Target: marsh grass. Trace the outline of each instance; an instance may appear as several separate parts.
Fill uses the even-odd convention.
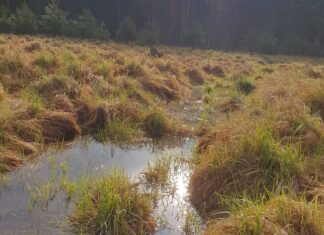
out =
[[[0,41],[5,42],[0,49],[0,82],[3,88],[2,96],[0,91],[0,135],[24,144],[41,145],[74,138],[81,134],[97,135],[114,140],[136,139],[144,136],[143,132],[149,137],[158,138],[171,134],[182,134],[182,114],[188,115],[181,109],[176,109],[169,115],[169,108],[174,103],[185,103],[192,98],[199,100],[205,95],[200,114],[204,128],[195,160],[194,171],[191,177],[191,198],[197,210],[211,212],[203,216],[208,219],[241,200],[249,200],[269,214],[267,201],[275,208],[278,203],[271,203],[273,196],[285,192],[287,188],[297,194],[307,194],[306,189],[311,191],[323,181],[322,159],[324,147],[321,132],[323,125],[323,101],[322,59],[251,55],[162,47],[164,58],[150,58],[147,54],[148,48],[127,46],[110,42],[104,43],[57,38],[53,39],[38,37],[0,35]],[[78,232],[88,232],[82,228],[95,215],[101,217],[85,228],[92,229],[97,226],[108,232],[94,201],[102,196],[99,189],[104,183],[99,180],[95,185],[85,184],[84,189],[89,205],[90,215],[83,211],[80,222],[76,222]],[[58,190],[65,190],[70,201],[79,192],[79,185],[75,182],[70,182],[68,176],[63,173],[53,189],[52,182],[35,192],[47,201]],[[22,164],[23,155],[8,142],[0,144],[0,171],[9,171]],[[124,190],[135,198],[143,196],[142,192],[131,187]],[[56,106],[57,96],[64,97],[70,109]],[[160,167],[151,166],[150,175],[164,173],[163,161]],[[262,226],[259,219],[252,226],[251,233],[257,233]],[[123,176],[115,176],[116,181],[127,187],[133,184],[124,182]],[[108,109],[118,102],[128,110]],[[253,211],[246,210],[244,218],[254,218]],[[123,205],[130,208],[123,201],[118,210],[124,219]],[[218,226],[225,221],[212,221],[208,227]],[[98,122],[108,129],[98,128],[90,129]],[[203,85],[201,91],[196,94],[193,86]],[[303,113],[304,105],[310,108],[311,115]],[[288,195],[286,200],[293,204],[297,199]],[[303,225],[303,218],[297,217],[295,222]],[[31,40],[41,46],[27,44]],[[110,187],[118,187],[108,179]],[[145,230],[143,225],[141,230],[133,230],[139,233]],[[275,228],[281,221],[270,225]],[[220,106],[224,114],[217,112]],[[138,203],[147,206],[139,198]],[[308,73],[313,70],[322,74]],[[276,114],[268,116],[274,109]],[[288,202],[286,212],[291,208]],[[119,220],[110,223],[119,224]],[[304,182],[305,177],[311,182]],[[317,193],[310,198],[317,198]],[[294,226],[294,221],[287,221]],[[221,125],[215,125],[221,120]]]
[[[166,116],[162,111],[156,110],[147,115],[144,119],[143,122],[143,126],[145,131],[150,137],[157,138],[161,138],[161,137],[169,132],[170,132],[170,122]]]
[[[150,195],[141,192],[137,186],[131,183],[128,177],[123,172],[119,172],[115,170],[113,174],[109,176],[105,176],[99,179],[82,182],[74,213],[70,217],[70,222],[73,229],[76,233],[97,234],[144,234],[153,233],[155,229],[155,223],[152,217],[151,218],[153,210]]]
[[[272,72],[260,80],[256,80],[252,83],[247,77],[237,77],[233,82],[234,86],[230,89],[215,87],[216,92],[210,94],[216,100],[216,105],[227,113],[235,110],[235,115],[229,115],[225,122],[216,126],[203,134],[200,141],[198,154],[194,159],[195,164],[189,187],[191,201],[202,217],[210,220],[205,234],[323,234],[323,224],[319,218],[323,217],[323,208],[320,200],[316,201],[322,195],[317,187],[323,183],[322,167],[323,143],[323,122],[321,118],[321,91],[322,83],[317,81],[309,83],[304,81],[305,77],[299,75],[296,71],[284,73],[275,67]],[[229,97],[235,94],[240,100],[240,108],[230,109],[231,101],[230,97],[224,103],[217,102],[217,98],[221,95]],[[252,77],[253,72],[247,76]],[[285,205],[279,208],[279,204]],[[235,104],[233,99],[233,108]]]
[[[58,66],[59,66],[59,62],[58,58],[54,56],[54,55],[49,52],[45,51],[42,51],[34,61],[33,63],[46,71],[49,71],[53,69]]]
[[[7,176],[1,173],[0,174],[0,186],[3,186],[10,185],[10,178]]]
[[[207,165],[200,169],[201,172],[192,176],[190,184],[191,200],[194,205],[198,206],[202,213],[209,213],[219,209],[227,209],[229,205],[224,198],[241,198],[246,196],[250,199],[257,200],[260,196],[267,198],[271,192],[275,192],[279,193],[286,188],[295,188],[299,181],[299,177],[302,173],[305,167],[305,160],[299,148],[291,145],[281,146],[273,137],[270,131],[259,127],[254,134],[250,134],[241,140],[237,149],[227,149],[219,150],[210,154],[211,159],[206,159]],[[202,171],[210,177],[206,179],[201,178]],[[210,185],[213,185],[212,189]]]
[[[105,128],[94,135],[95,139],[101,141],[99,142],[104,142],[109,140],[113,142],[129,142],[132,140],[135,142],[140,139],[140,138],[143,134],[141,131],[139,123],[136,123],[126,119],[126,120],[121,119],[118,119],[111,121]]]
[[[96,64],[96,69],[95,67],[96,74],[97,74],[101,76],[103,76],[103,78],[107,81],[111,80],[112,78],[112,62],[108,61],[103,61],[101,62]]]
[[[250,94],[255,88],[256,90],[256,88],[248,78],[244,76],[240,76],[236,82],[235,81],[235,86],[237,90],[245,94],[246,95]]]
[[[324,228],[322,221],[323,215],[324,215],[321,206],[316,202],[308,202],[303,198],[298,198],[291,196],[281,195],[283,196],[276,196],[265,202],[257,203],[249,201],[245,201],[245,205],[242,206],[241,209],[233,213],[229,218],[213,221],[208,229],[207,228],[206,234],[235,234],[239,235],[258,234],[312,234],[316,235],[323,234]]]
[[[133,61],[127,65],[128,76],[137,78],[136,77],[142,76],[144,75],[144,71],[142,67],[135,62]]]
[[[189,209],[186,209],[185,216],[185,222],[183,226],[183,231],[185,235],[199,235],[204,234],[204,227],[200,217],[193,211]]]
[[[31,89],[27,89],[23,91],[23,94],[21,94],[21,98],[26,102],[29,104],[29,111],[33,114],[31,115],[35,115],[41,112],[44,107],[44,101],[43,99],[35,90]]]
[[[305,100],[306,103],[313,113],[318,115],[321,116],[322,120],[324,120],[324,87],[322,87],[312,91],[306,95]]]
[[[111,43],[100,43],[85,41],[62,39],[52,39],[40,37],[11,36],[9,41],[6,35],[2,35],[0,38],[7,42],[2,48],[3,52],[0,57],[1,84],[0,95],[1,104],[0,123],[0,128],[4,135],[14,135],[17,139],[21,138],[28,144],[47,144],[51,142],[68,138],[70,140],[80,134],[92,134],[118,141],[141,138],[144,130],[149,137],[159,137],[171,132],[178,132],[177,128],[170,128],[173,117],[165,117],[164,101],[184,97],[188,92],[188,82],[180,69],[182,62],[175,57],[175,64],[165,61],[158,60],[154,61],[147,57],[145,48],[130,48],[124,45]],[[97,133],[91,129],[94,125],[83,125],[96,122],[96,113],[99,107],[108,107],[118,102],[140,105],[144,113],[151,114],[150,106],[158,107],[162,114],[153,114],[135,121],[132,112],[127,113],[121,118],[116,118],[108,125],[109,118],[105,119],[104,126],[108,129],[96,128]],[[41,132],[46,141],[39,142],[42,138],[25,138],[30,129],[34,133]],[[18,125],[19,133],[11,133],[12,128],[16,130]],[[66,132],[73,130],[73,138]],[[16,165],[11,161],[8,157],[8,165]],[[14,119],[18,119],[12,127]],[[61,125],[68,125],[63,129]],[[6,170],[12,167],[5,167]]]
[[[171,182],[171,173],[173,165],[173,157],[170,155],[165,155],[167,156],[163,156],[157,157],[157,158],[153,164],[149,163],[145,170],[142,173],[143,177],[145,181],[145,184],[151,187],[158,187],[163,188],[170,184]]]
[[[2,100],[4,101],[0,101],[0,107],[1,111],[0,116],[0,133],[6,130],[2,129],[4,128],[5,123],[9,121],[13,116],[13,110],[10,106],[10,104],[6,101],[8,100]]]

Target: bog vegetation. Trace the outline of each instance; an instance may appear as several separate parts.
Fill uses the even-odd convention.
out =
[[[144,137],[157,138],[168,135],[197,136],[198,144],[194,158],[190,162],[192,169],[189,188],[191,202],[207,224],[205,234],[324,234],[323,214],[324,210],[324,114],[324,67],[322,59],[280,56],[253,55],[161,46],[156,49],[160,56],[154,56],[147,47],[126,45],[110,42],[36,36],[19,36],[5,34],[0,36],[0,173],[8,172],[19,166],[30,157],[38,154],[53,143],[72,140],[81,135],[93,136],[97,141],[137,141]],[[86,180],[78,192],[79,199],[70,221],[75,233],[130,234],[152,233],[156,225],[151,216],[153,199],[134,184],[123,173],[117,172],[89,184]],[[148,183],[166,184],[170,162],[162,160],[151,166],[143,173]],[[119,32],[119,37],[125,39],[125,34]],[[198,114],[199,118],[193,120],[189,118]],[[85,11],[81,21],[90,13]]]

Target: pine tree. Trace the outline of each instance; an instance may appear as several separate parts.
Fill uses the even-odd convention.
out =
[[[119,28],[117,32],[117,37],[119,40],[129,43],[127,42],[135,41],[137,36],[136,25],[134,21],[132,19],[128,18],[124,18],[120,24]]]
[[[59,8],[57,0],[52,0],[45,8],[45,14],[41,16],[41,25],[44,32],[49,34],[52,35],[63,35],[67,33],[68,22],[66,14],[63,10]]]
[[[26,3],[24,3],[16,10],[15,14],[11,15],[9,19],[9,23],[12,29],[15,33],[24,34],[32,34],[37,32],[38,26],[38,21],[35,15],[32,10],[28,7]]]
[[[10,26],[8,18],[9,18],[8,13],[8,11],[4,6],[0,5],[0,32],[9,32],[10,30]]]
[[[105,29],[105,25],[103,23],[99,25],[96,19],[97,18],[94,18],[89,9],[85,8],[82,14],[78,16],[78,20],[77,21],[73,21],[72,25],[75,28],[70,30],[74,30],[74,36],[85,38],[105,39],[109,38],[110,34],[108,30]]]

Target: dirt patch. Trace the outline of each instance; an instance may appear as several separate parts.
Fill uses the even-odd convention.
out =
[[[49,112],[44,113],[40,115],[39,125],[41,126],[44,139],[45,143],[51,143],[59,141],[71,141],[77,136],[81,134],[80,128],[77,124],[76,118],[73,114],[65,112],[47,111]]]

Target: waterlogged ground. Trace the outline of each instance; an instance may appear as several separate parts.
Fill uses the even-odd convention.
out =
[[[34,161],[17,170],[9,175],[10,180],[0,190],[0,230],[2,235],[17,234],[70,234],[67,223],[69,214],[73,211],[73,203],[67,199],[67,194],[54,185],[64,183],[67,178],[70,182],[79,181],[82,177],[89,176],[95,178],[107,172],[111,172],[115,169],[122,169],[135,181],[141,179],[141,173],[149,162],[153,162],[158,156],[169,154],[187,157],[191,157],[194,141],[190,139],[179,140],[175,139],[164,141],[155,142],[148,140],[137,146],[119,147],[113,144],[101,144],[90,138],[78,140],[66,147],[54,151],[50,151]],[[187,202],[187,185],[190,171],[184,167],[171,177],[174,190],[169,194],[161,192],[160,197],[165,199],[157,201],[156,215],[159,219],[159,228],[157,234],[183,234],[183,228],[188,217],[193,224],[192,209]]]

